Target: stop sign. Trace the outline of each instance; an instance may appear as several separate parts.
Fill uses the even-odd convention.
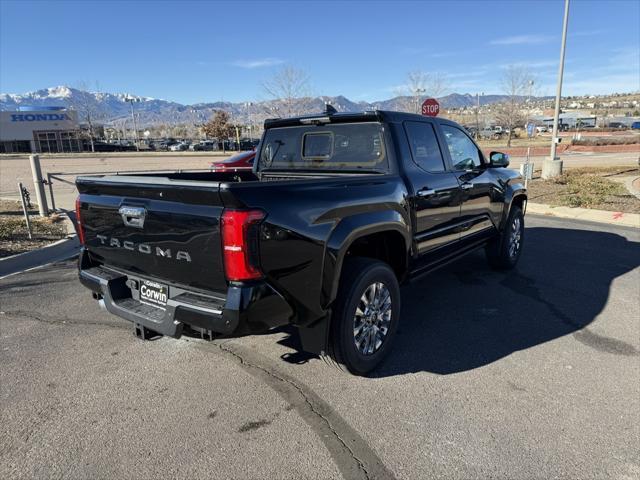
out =
[[[424,101],[422,105],[422,115],[433,117],[437,116],[440,108],[439,104],[437,100],[432,98]]]

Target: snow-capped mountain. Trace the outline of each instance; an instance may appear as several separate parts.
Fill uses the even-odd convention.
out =
[[[185,105],[175,102],[147,97],[136,96],[135,111],[138,116],[139,126],[163,124],[196,124],[206,122],[213,114],[215,110],[223,109],[229,112],[236,122],[244,123],[248,121],[259,122],[270,116],[277,116],[282,110],[282,102],[277,100],[254,102],[249,106],[244,102],[233,103],[227,102],[202,103],[191,105]],[[91,92],[65,86],[58,86],[22,94],[0,94],[0,110],[14,110],[21,106],[62,106],[79,110],[92,110],[92,116],[102,123],[111,123],[130,118],[131,106],[127,100],[128,94],[119,93]],[[398,97],[377,102],[354,102],[343,96],[321,96],[308,99],[299,99],[297,107],[298,111],[317,112],[323,110],[325,103],[329,102],[339,111],[359,111],[375,109],[398,110],[407,103],[407,97]],[[476,97],[472,95],[455,93],[439,98],[442,108],[457,108],[476,105]],[[482,105],[502,101],[506,96],[498,95],[486,95],[480,98]]]

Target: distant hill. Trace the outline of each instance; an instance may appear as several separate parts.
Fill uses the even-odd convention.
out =
[[[184,105],[180,103],[146,97],[137,97],[140,101],[135,104],[135,111],[138,115],[139,126],[166,124],[170,125],[181,124],[197,124],[206,122],[216,110],[224,109],[230,113],[235,121],[247,124],[250,115],[252,123],[262,122],[265,118],[277,116],[281,102],[277,100],[254,102],[248,109],[245,102],[232,103],[228,102],[202,103],[191,105]],[[80,105],[90,105],[92,110],[99,113],[101,122],[108,123],[130,120],[130,104],[125,100],[126,94],[119,93],[89,92],[65,86],[59,86],[18,95],[10,94],[0,94],[0,110],[14,110],[21,106],[59,106],[72,107]],[[299,109],[309,112],[317,112],[323,110],[326,102],[330,103],[339,111],[359,111],[376,109],[387,110],[401,110],[403,105],[407,104],[407,97],[397,97],[377,102],[354,102],[343,96],[321,96],[312,98],[297,100]],[[476,95],[452,93],[438,99],[443,109],[474,106],[476,102]],[[485,95],[480,97],[482,105],[503,102],[507,97],[503,95]]]

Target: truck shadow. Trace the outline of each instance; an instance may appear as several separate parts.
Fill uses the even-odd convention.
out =
[[[626,342],[596,334],[587,328],[607,304],[612,281],[640,265],[640,251],[638,244],[616,234],[595,231],[536,227],[526,229],[526,246],[517,269],[508,273],[493,272],[488,267],[481,251],[406,287],[403,292],[403,308],[400,329],[392,353],[374,376],[388,376],[421,371],[443,374],[459,373],[486,365],[513,353],[571,334],[580,342],[596,350],[619,355],[638,355],[636,348]]]
[[[640,249],[638,244],[616,234],[596,231],[535,227],[526,229],[526,246],[518,266],[514,271],[503,273],[490,270],[481,250],[420,280],[416,280],[402,289],[403,304],[401,322],[392,352],[380,368],[373,372],[372,377],[384,377],[424,371],[443,375],[462,372],[484,366],[511,354],[571,334],[578,341],[591,348],[612,354],[630,356],[638,355],[637,349],[624,341],[599,335],[587,328],[607,304],[612,281],[640,265]],[[301,353],[292,355],[302,364]],[[291,339],[287,339],[290,346],[295,346]]]

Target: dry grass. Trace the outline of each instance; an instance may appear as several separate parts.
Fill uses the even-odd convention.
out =
[[[30,210],[30,216],[33,239],[28,239],[28,233],[20,202],[0,200],[0,258],[36,249],[65,237],[67,233],[62,217],[55,214],[47,218],[36,217],[37,211]]]
[[[580,140],[572,139],[571,144],[574,145],[597,146],[608,145],[619,145],[636,144],[640,143],[640,135],[627,135],[623,136],[619,136],[593,137],[595,136],[587,137],[582,137]]]
[[[640,200],[629,192],[623,184],[611,179],[615,177],[627,177],[639,174],[638,170],[627,167],[614,167],[612,168],[584,168],[566,171],[563,175],[555,179],[545,180],[537,178],[529,182],[529,199],[533,202],[561,206],[588,208],[629,213],[640,213]]]
[[[537,147],[550,145],[550,138],[545,136],[538,136],[530,139],[525,136],[522,138],[512,138],[510,148],[519,147]],[[507,148],[507,138],[505,137],[497,140],[487,139],[481,139],[477,142],[481,148],[497,148],[495,149],[503,148]]]

